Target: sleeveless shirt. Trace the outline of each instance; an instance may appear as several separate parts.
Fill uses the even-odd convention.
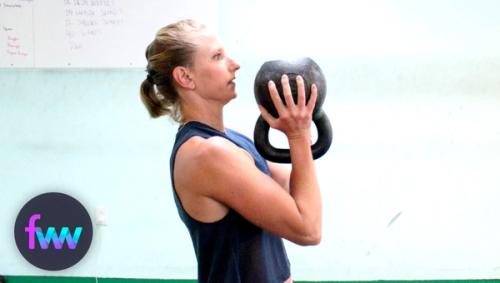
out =
[[[196,136],[207,138],[219,136],[227,139],[248,152],[254,157],[256,167],[264,173],[270,176],[270,172],[265,159],[258,153],[252,141],[243,135],[230,129],[226,129],[226,132],[221,132],[209,126],[193,120],[178,129],[170,160],[170,173],[175,201],[179,215],[189,231],[198,263],[198,281],[204,283],[282,283],[290,277],[290,265],[282,239],[252,224],[232,209],[222,219],[212,223],[205,223],[198,221],[190,216],[183,207],[175,188],[173,173],[175,164],[175,157],[179,147],[191,137]]]

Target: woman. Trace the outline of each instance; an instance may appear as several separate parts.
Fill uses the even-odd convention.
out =
[[[321,198],[311,152],[311,118],[317,95],[316,87],[312,85],[310,101],[306,104],[303,78],[297,77],[299,93],[297,104],[293,101],[287,76],[282,77],[286,104],[281,101],[274,83],[269,83],[273,101],[279,113],[279,118],[274,118],[261,106],[260,111],[270,126],[283,132],[287,137],[291,153],[292,165],[291,171],[280,166],[266,161],[258,154],[251,140],[236,132],[223,126],[223,107],[236,96],[234,78],[240,66],[226,54],[222,45],[206,27],[191,20],[182,20],[159,30],[154,41],[147,48],[146,52],[148,76],[141,86],[141,99],[152,117],[168,115],[180,124],[171,158],[170,168],[174,196],[180,216],[190,233],[198,262],[198,281],[206,282],[291,282],[289,263],[283,243],[284,238],[301,245],[315,245],[321,241]]]

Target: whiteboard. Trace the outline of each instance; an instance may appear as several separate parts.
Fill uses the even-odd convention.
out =
[[[49,68],[109,68],[144,67],[146,63],[144,55],[146,47],[154,38],[155,32],[165,25],[184,18],[192,18],[208,25],[213,29],[217,30],[218,14],[218,0],[187,0],[183,1],[165,0],[147,0],[143,1],[125,0],[3,0],[0,7],[0,67]]]
[[[0,46],[1,50],[0,57],[0,67],[33,67],[34,63],[33,28],[33,5],[32,1],[21,1],[5,0],[1,2],[0,11]]]

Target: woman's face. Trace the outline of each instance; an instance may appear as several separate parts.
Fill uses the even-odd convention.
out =
[[[203,32],[196,36],[195,41],[198,47],[194,55],[193,62],[191,69],[196,90],[200,95],[207,99],[221,101],[225,103],[236,97],[235,83],[234,81],[236,71],[241,67],[234,60],[227,56],[221,43],[216,36],[208,32]]]

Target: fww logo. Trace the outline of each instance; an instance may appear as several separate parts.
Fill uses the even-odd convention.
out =
[[[53,242],[54,247],[58,250],[62,249],[65,241],[66,241],[69,249],[76,249],[77,244],[82,232],[83,228],[81,227],[76,227],[73,236],[70,232],[68,227],[62,227],[59,236],[54,227],[48,227],[46,234],[44,235],[41,228],[35,226],[35,222],[41,219],[41,214],[34,214],[29,218],[29,223],[25,230],[28,234],[28,246],[29,250],[35,250],[35,233],[38,240],[41,249],[48,249],[51,241]]]

